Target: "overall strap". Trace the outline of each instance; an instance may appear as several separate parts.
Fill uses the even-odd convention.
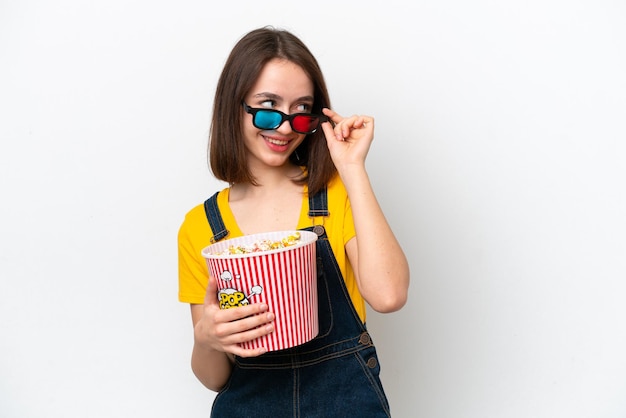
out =
[[[214,232],[214,236],[210,239],[212,243],[218,242],[228,236],[229,232],[226,228],[217,204],[217,197],[220,192],[217,192],[204,202],[204,207],[206,216],[212,231]],[[327,188],[324,188],[316,194],[309,197],[309,206],[308,217],[330,216],[328,209]]]
[[[210,226],[214,234],[210,241],[213,243],[217,242],[228,236],[229,232],[226,228],[219,210],[217,202],[218,191],[212,196],[204,202],[204,206],[206,215]]]
[[[330,215],[328,209],[327,188],[325,187],[313,196],[309,195],[309,209],[308,216],[313,218],[314,217],[322,216],[326,217]]]

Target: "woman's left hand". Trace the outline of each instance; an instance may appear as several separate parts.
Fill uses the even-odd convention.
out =
[[[356,115],[344,118],[330,109],[323,109],[324,114],[329,117],[335,126],[326,122],[322,125],[331,157],[346,188],[352,211],[356,235],[344,246],[351,264],[360,293],[372,308],[380,312],[392,312],[398,310],[406,303],[409,281],[409,270],[407,260],[377,201],[365,168],[365,160],[374,136],[374,118]]]
[[[330,153],[334,163],[338,170],[347,165],[354,164],[364,164],[370,146],[373,140],[374,132],[374,118],[369,116],[359,115],[355,115],[345,118],[332,110],[325,108],[322,112],[331,119],[335,126],[334,127],[329,123],[325,123],[321,126],[325,134]]]

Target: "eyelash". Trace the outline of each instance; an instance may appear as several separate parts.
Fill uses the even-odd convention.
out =
[[[296,109],[302,107],[302,110],[298,110],[293,113],[310,113],[312,108],[311,104],[305,103],[301,103],[296,105]],[[267,99],[260,102],[261,107],[266,107],[265,104],[270,104],[269,108],[273,108],[275,107],[277,102],[275,100],[271,99]]]

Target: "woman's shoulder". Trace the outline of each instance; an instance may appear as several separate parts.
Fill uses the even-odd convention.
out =
[[[188,210],[184,217],[183,226],[191,226],[195,227],[199,225],[203,225],[207,224],[207,217],[205,207],[206,202],[213,197],[217,198],[218,206],[225,198],[228,203],[228,187],[215,193],[214,195],[207,197],[207,199]]]
[[[184,217],[184,223],[193,221],[200,217],[205,217],[204,210],[204,202],[198,204],[189,210],[187,212]]]

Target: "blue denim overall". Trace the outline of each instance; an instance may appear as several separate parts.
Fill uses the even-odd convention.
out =
[[[316,247],[317,257],[319,316],[319,335],[311,341],[299,346],[283,350],[270,352],[255,358],[236,357],[234,366],[230,379],[216,397],[212,409],[211,417],[295,418],[376,417],[390,417],[389,405],[379,378],[380,368],[375,348],[366,328],[355,311],[323,226],[317,225],[304,229],[315,232],[318,236]],[[214,235],[213,240],[219,241],[228,235],[217,206],[217,193],[205,202],[205,210]],[[309,198],[309,217],[328,216],[326,189]]]

